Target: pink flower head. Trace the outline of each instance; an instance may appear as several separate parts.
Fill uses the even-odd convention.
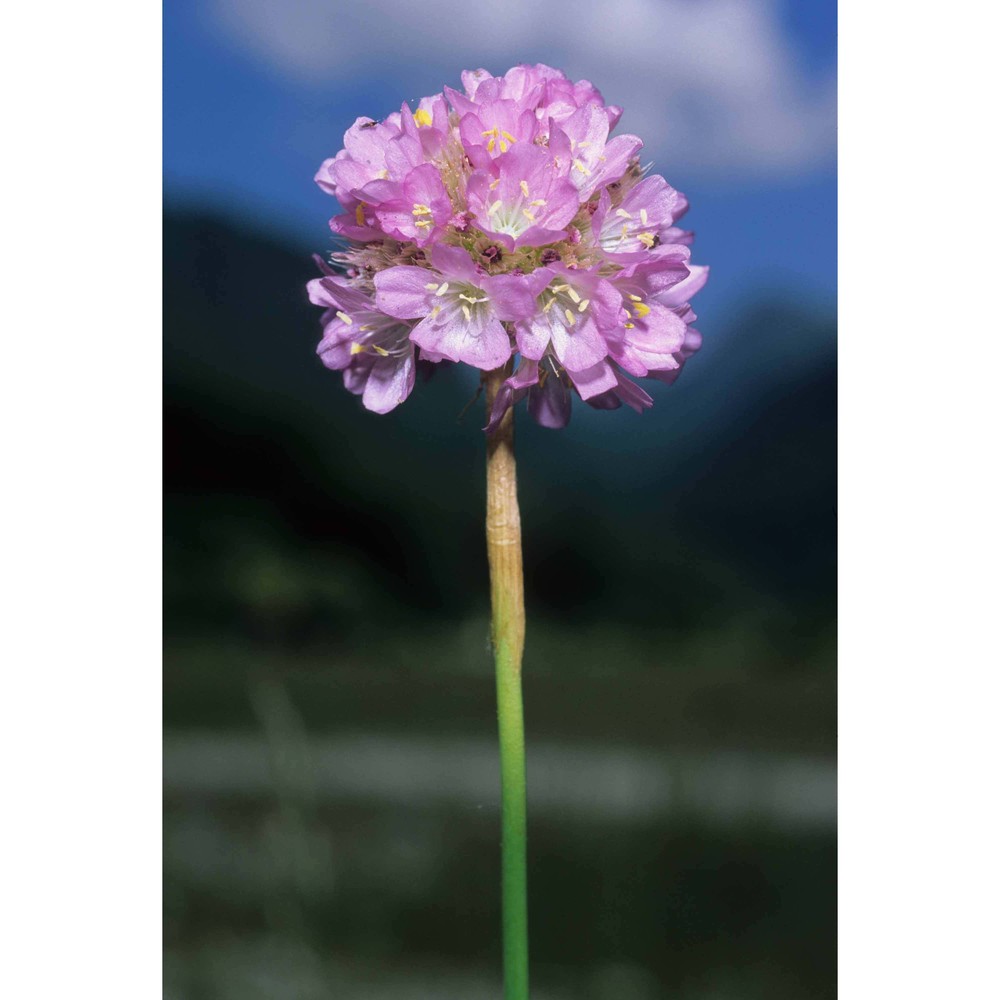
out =
[[[704,285],[709,270],[689,264],[692,235],[677,227],[688,201],[659,175],[647,175],[637,158],[643,142],[635,135],[611,135],[622,115],[587,81],[570,81],[562,72],[543,65],[519,65],[498,78],[483,69],[462,73],[462,90],[447,88],[381,120],[359,117],[345,135],[343,149],[322,164],[315,181],[341,204],[330,229],[347,244],[309,285],[310,300],[325,308],[319,353],[324,365],[343,372],[345,384],[374,412],[389,412],[413,391],[416,368],[456,361],[487,372],[511,362],[513,370],[497,397],[487,428],[494,428],[509,407],[526,398],[529,412],[542,426],[561,427],[568,423],[573,394],[597,409],[648,408],[653,400],[632,378],[672,382],[700,344],[689,299]]]

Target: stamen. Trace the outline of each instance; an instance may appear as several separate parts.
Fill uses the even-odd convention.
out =
[[[425,109],[421,108],[414,112],[413,116],[417,126],[419,127],[432,125],[433,120],[431,114]]]
[[[547,204],[547,199],[536,199],[530,202],[530,206],[543,206]]]
[[[647,304],[643,303],[636,303],[635,308],[635,313],[641,318],[643,318],[650,314],[651,310]]]
[[[578,303],[581,301],[581,297],[577,291],[571,287],[567,287],[567,293],[568,295],[574,303]]]
[[[337,311],[335,314],[341,321],[347,325],[353,325],[353,321],[350,316],[345,313],[341,311]]]
[[[371,345],[372,349],[378,354],[383,357],[390,355],[388,351],[382,347],[377,345]]]
[[[572,313],[570,309],[566,308],[564,312],[567,321],[570,326],[574,326],[576,321],[574,314]]]
[[[528,185],[526,181],[522,179],[519,183],[520,188],[525,198],[530,197],[530,193]]]
[[[591,171],[578,159],[573,160],[573,168],[578,170],[586,176],[591,176]]]
[[[566,284],[561,284],[553,286],[551,290],[555,293],[565,291],[570,287]]]
[[[638,233],[636,238],[645,245],[648,249],[652,249],[655,245],[655,240],[656,238],[654,234],[650,232]]]
[[[463,313],[467,321],[471,321],[471,312],[469,306],[463,303],[461,307]]]
[[[627,211],[620,208],[616,210],[616,215],[623,218],[627,219],[631,219],[633,218],[632,214]]]
[[[640,210],[640,216],[641,224],[644,226],[648,225],[648,211],[644,208]]]
[[[634,302],[641,302],[642,300],[641,296],[634,294],[629,293],[628,297]]]
[[[366,222],[363,209],[364,209],[363,203],[357,206],[355,214],[356,221],[358,226],[364,226]]]
[[[443,295],[448,291],[449,286],[449,282],[443,282],[437,290],[435,294],[438,298]]]
[[[414,203],[413,206],[412,213],[414,216],[425,215],[431,215],[432,213],[431,209],[427,205],[420,203]]]
[[[435,290],[439,287],[439,283],[434,282],[430,282],[425,285],[425,289],[430,290]]]
[[[501,135],[511,143],[517,142],[516,137],[515,137],[506,131],[501,131]]]
[[[352,356],[356,355],[365,351],[365,346],[359,343],[352,343],[350,352]]]
[[[551,309],[555,303],[556,299],[551,296],[543,308],[543,313],[547,313]]]
[[[415,222],[415,226],[419,228],[428,228],[434,225],[431,220],[423,220]]]
[[[630,323],[625,323],[624,326],[627,329],[634,329],[635,325],[636,324]]]
[[[522,213],[530,222],[534,223],[536,220],[536,216],[526,208],[522,209]]]
[[[502,203],[499,199],[490,205],[487,210],[487,214],[490,218],[497,213],[501,207]]]
[[[582,313],[586,310],[590,303],[590,299],[583,299],[578,306],[578,311]]]

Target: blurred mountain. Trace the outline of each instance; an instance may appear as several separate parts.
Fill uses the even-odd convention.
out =
[[[304,636],[376,622],[458,618],[486,610],[485,559],[481,537],[483,458],[481,401],[460,416],[476,390],[472,374],[445,369],[394,413],[382,418],[368,413],[314,357],[319,311],[308,303],[303,285],[315,272],[308,252],[214,216],[170,210],[165,217],[165,452],[168,620],[176,635],[205,626],[272,627],[283,636]],[[657,405],[649,414],[595,413],[579,406],[569,430],[554,434],[521,419],[518,444],[528,592],[533,614],[582,623],[600,617],[640,628],[678,632],[748,618],[770,622],[778,645],[811,640],[832,623],[835,580],[836,379],[833,319],[779,301],[757,305],[719,332],[705,328],[707,344],[674,387],[656,387]]]

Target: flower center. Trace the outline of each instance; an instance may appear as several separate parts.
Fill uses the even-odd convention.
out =
[[[659,244],[659,237],[649,229],[648,211],[643,207],[637,215],[619,207],[614,214],[614,218],[609,217],[602,226],[601,243],[605,249],[613,252],[623,249],[631,241],[636,240],[649,251]]]
[[[543,314],[550,314],[554,310],[559,322],[569,328],[575,327],[578,319],[587,311],[591,300],[582,297],[577,290],[567,283],[560,283],[550,286],[544,290],[539,298]]]
[[[446,281],[442,283],[432,282],[425,284],[426,289],[434,293],[433,298],[441,301],[435,302],[430,314],[436,317],[443,309],[460,310],[468,323],[474,319],[484,319],[489,306],[490,299],[482,290],[468,283]]]
[[[487,211],[492,231],[508,234],[516,238],[537,223],[537,211],[548,203],[544,198],[532,198],[528,183],[522,179],[519,183],[519,193],[513,201],[508,202],[498,199],[488,206]]]

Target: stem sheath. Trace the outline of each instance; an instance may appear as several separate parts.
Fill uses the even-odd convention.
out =
[[[526,776],[521,674],[525,627],[521,532],[517,494],[513,431],[513,412],[510,408],[496,430],[487,437],[487,505],[486,532],[491,585],[492,624],[491,633],[496,675],[501,773],[502,832],[501,846],[503,934],[504,1000],[528,1000],[528,949],[526,845]],[[502,383],[509,374],[509,367],[485,374],[487,415]]]

